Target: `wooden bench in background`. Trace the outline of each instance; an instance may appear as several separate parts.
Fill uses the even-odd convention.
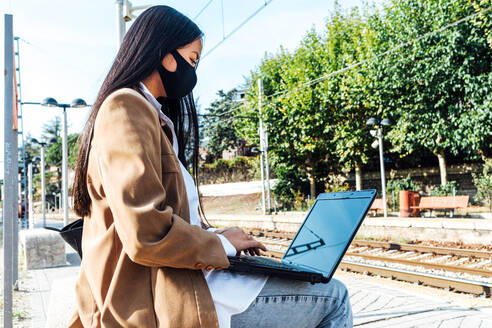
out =
[[[421,197],[420,201],[418,206],[410,206],[414,209],[425,210],[430,210],[430,214],[432,217],[432,210],[442,210],[450,212],[450,217],[453,217],[455,210],[459,208],[467,208],[469,200],[469,195],[463,196],[439,196]]]
[[[375,199],[370,208],[371,211],[373,211],[373,216],[376,216],[377,214],[377,210],[384,210],[383,205],[383,199]]]

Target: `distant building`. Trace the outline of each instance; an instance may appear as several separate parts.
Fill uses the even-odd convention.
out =
[[[252,156],[256,155],[251,152],[251,150],[252,146],[247,144],[247,141],[241,138],[237,140],[237,146],[233,148],[231,148],[222,152],[222,158],[230,160],[237,156]]]

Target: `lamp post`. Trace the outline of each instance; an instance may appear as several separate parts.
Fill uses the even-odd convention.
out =
[[[33,203],[33,196],[32,194],[33,190],[33,186],[32,182],[33,178],[33,168],[32,163],[28,163],[28,201],[27,199],[28,206],[28,228],[33,230],[34,226]]]
[[[84,100],[79,98],[74,99],[71,104],[60,104],[53,98],[48,97],[44,99],[41,103],[42,106],[51,107],[56,107],[63,108],[62,150],[62,183],[63,205],[63,211],[64,225],[68,225],[68,178],[67,174],[68,170],[68,156],[67,133],[67,117],[66,108],[83,108],[88,106]]]
[[[370,118],[366,123],[367,126],[373,127],[378,130],[370,130],[371,135],[378,138],[380,163],[381,177],[382,193],[383,203],[384,217],[387,218],[387,208],[386,191],[385,172],[383,152],[383,135],[382,131],[384,126],[388,126],[393,123],[388,119],[384,119],[381,121],[379,121],[375,118]]]
[[[45,150],[48,143],[43,142],[39,142],[36,138],[32,138],[31,141],[33,143],[38,144],[41,148],[40,160],[41,164],[41,187],[42,217],[43,227],[46,227],[46,190],[45,179],[46,181],[45,174],[45,157],[46,159]],[[56,138],[52,138],[51,140],[50,138],[49,145],[57,142]]]
[[[73,100],[70,104],[60,104],[53,98],[49,97],[44,99],[41,103],[33,102],[23,102],[22,104],[40,105],[48,107],[56,107],[63,108],[63,120],[62,143],[62,190],[63,198],[64,220],[64,225],[68,225],[68,183],[67,168],[68,164],[67,143],[67,119],[66,108],[80,108],[89,107],[83,99],[77,98]]]
[[[145,9],[151,7],[150,5],[134,6],[132,4],[129,0],[115,0],[116,7],[117,27],[117,41],[118,47],[122,43],[124,36],[126,32],[126,23],[131,21],[131,20],[137,18],[133,13],[137,11]]]

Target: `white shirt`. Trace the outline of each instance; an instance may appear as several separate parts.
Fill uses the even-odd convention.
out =
[[[234,273],[227,271],[217,271],[213,269],[209,271],[202,269],[214,302],[220,328],[230,328],[231,316],[245,311],[251,303],[258,295],[268,279],[268,276],[257,274],[248,274]],[[185,184],[189,204],[190,214],[190,224],[201,226],[198,211],[198,206],[199,202],[198,193],[192,177],[181,162],[178,159]],[[148,90],[144,84],[140,82],[140,88],[146,98],[156,109],[160,117],[171,129],[173,137],[173,147],[176,157],[178,153],[178,145],[172,121],[160,110],[161,106],[154,97]],[[229,242],[225,236],[217,233],[228,256],[233,256],[237,253],[235,247]]]

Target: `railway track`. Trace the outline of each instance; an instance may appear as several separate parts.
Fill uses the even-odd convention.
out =
[[[466,249],[427,246],[362,240],[354,240],[348,250],[340,264],[339,269],[354,272],[385,277],[408,282],[442,288],[453,291],[466,293],[488,297],[492,297],[492,252]],[[269,257],[278,258],[282,257],[295,234],[290,233],[250,230],[248,232],[266,245],[269,250],[265,255]]]

